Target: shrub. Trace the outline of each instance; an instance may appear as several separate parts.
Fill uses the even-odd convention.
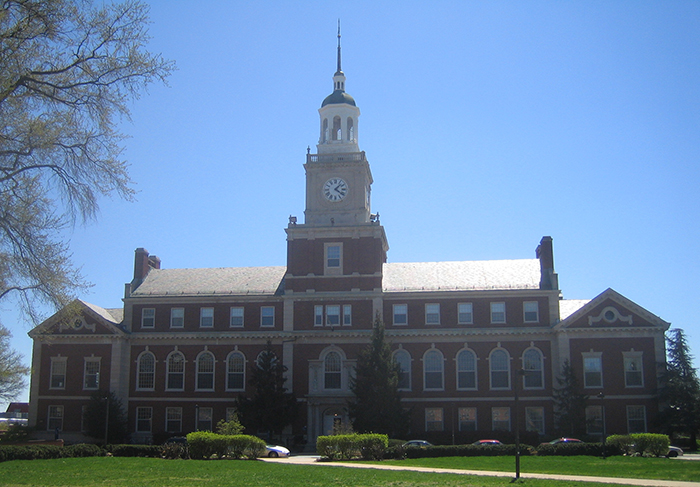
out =
[[[582,442],[580,443],[561,443],[552,445],[548,443],[542,444],[536,448],[536,454],[539,456],[575,456],[579,455],[596,456],[602,455],[603,449],[603,444],[599,442],[597,443],[588,443]],[[605,454],[608,454],[607,449]]]
[[[382,459],[388,446],[388,436],[381,434],[366,434],[362,435],[358,435],[358,442],[362,458],[366,460],[378,460]]]
[[[236,459],[245,458],[253,459],[262,456],[265,451],[265,442],[259,438],[247,435],[224,435],[208,432],[195,432],[187,435],[187,440],[190,458],[197,459],[223,458],[229,456]]]
[[[121,444],[109,445],[106,448],[114,457],[136,457],[159,458],[161,455],[161,451],[162,447],[157,445],[143,445]]]
[[[184,443],[167,442],[162,446],[161,453],[161,457],[165,459],[188,459],[190,458],[188,445]]]
[[[614,454],[625,455],[631,454],[634,450],[634,441],[630,435],[611,435],[606,438],[606,450],[612,450]]]
[[[105,451],[97,445],[93,444],[87,444],[84,443],[80,444],[76,444],[65,447],[65,457],[92,457],[103,456],[105,453]]]
[[[670,441],[668,436],[663,434],[657,434],[643,433],[641,434],[634,434],[630,435],[634,443],[634,448],[636,452],[645,455],[649,455],[657,457],[666,455],[669,449]]]
[[[49,445],[15,446],[11,446],[0,446],[0,462],[4,461],[19,460],[53,459],[63,458],[66,452],[64,447]]]
[[[342,459],[348,459],[360,457],[367,459],[380,459],[384,457],[389,441],[387,435],[373,434],[347,434],[345,435],[319,436],[317,439],[317,452],[318,454],[331,460]]]

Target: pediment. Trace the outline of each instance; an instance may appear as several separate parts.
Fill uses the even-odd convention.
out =
[[[40,336],[83,335],[124,335],[125,331],[121,326],[123,313],[119,310],[110,310],[76,299],[64,308],[53,315],[29,332],[30,337],[35,338]]]
[[[669,328],[670,324],[612,289],[609,288],[598,296],[584,304],[578,309],[563,319],[556,325],[555,329],[593,329],[616,328],[658,328],[665,331]]]

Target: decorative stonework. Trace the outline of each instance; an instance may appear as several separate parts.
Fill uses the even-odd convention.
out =
[[[602,310],[598,316],[588,316],[589,327],[602,321],[608,323],[623,322],[632,325],[633,323],[633,318],[631,314],[626,316],[621,314],[615,307],[611,306],[607,306]]]

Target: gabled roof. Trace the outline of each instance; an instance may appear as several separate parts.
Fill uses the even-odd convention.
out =
[[[587,317],[595,323],[599,322],[601,312],[595,312],[596,308],[607,302],[612,302],[619,306],[624,310],[638,316],[648,323],[652,326],[666,330],[670,327],[669,323],[610,288],[608,288],[590,301],[568,300],[571,302],[566,304],[562,308],[561,304],[565,301],[560,302],[560,311],[561,321],[553,328],[558,329],[569,328],[583,318]],[[627,316],[619,316],[614,319],[619,318],[626,325],[631,326],[633,321],[626,321]],[[572,311],[571,308],[566,309],[569,303],[575,307],[576,303],[582,303],[582,306]],[[565,311],[571,311],[570,315],[565,315]]]
[[[245,295],[249,294],[272,295],[283,293],[283,278],[286,272],[286,266],[271,266],[269,267],[211,268],[189,269],[152,269],[139,287],[131,293],[131,297],[172,295],[181,296],[204,295]]]
[[[123,318],[123,308],[111,309],[106,309],[79,299],[76,299],[64,308],[47,319],[29,332],[29,336],[33,338],[39,335],[46,334],[50,334],[56,331],[60,332],[69,329],[75,329],[85,328],[95,333],[95,326],[87,324],[84,319],[78,321],[77,316],[89,316],[111,333],[120,334],[124,334],[125,332],[121,325]],[[78,328],[75,327],[77,322]]]
[[[560,320],[563,320],[567,318],[575,312],[576,312],[592,300],[583,300],[563,299],[559,301],[560,315]]]
[[[417,291],[485,290],[539,289],[540,277],[540,264],[538,259],[522,259],[516,260],[468,261],[438,262],[396,263],[388,263],[383,265],[383,291],[388,292]]]

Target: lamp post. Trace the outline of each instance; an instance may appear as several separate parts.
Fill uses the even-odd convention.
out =
[[[602,429],[601,433],[602,437],[601,439],[602,445],[602,458],[605,459],[606,457],[606,451],[605,447],[606,439],[605,411],[603,401],[605,395],[602,391],[596,396],[600,399],[601,415]]]
[[[524,377],[525,373],[524,369],[518,369],[516,376],[516,380],[514,386],[514,403],[515,425],[515,478],[511,482],[519,481],[520,476],[520,436],[519,431],[520,427],[519,414],[519,383],[522,377]]]
[[[105,419],[105,433],[104,437],[105,447],[108,443],[108,439],[109,419],[110,397],[110,391],[107,391],[107,394],[104,399],[105,401],[106,408]]]
[[[195,431],[199,431],[199,407],[197,403],[195,406]]]

